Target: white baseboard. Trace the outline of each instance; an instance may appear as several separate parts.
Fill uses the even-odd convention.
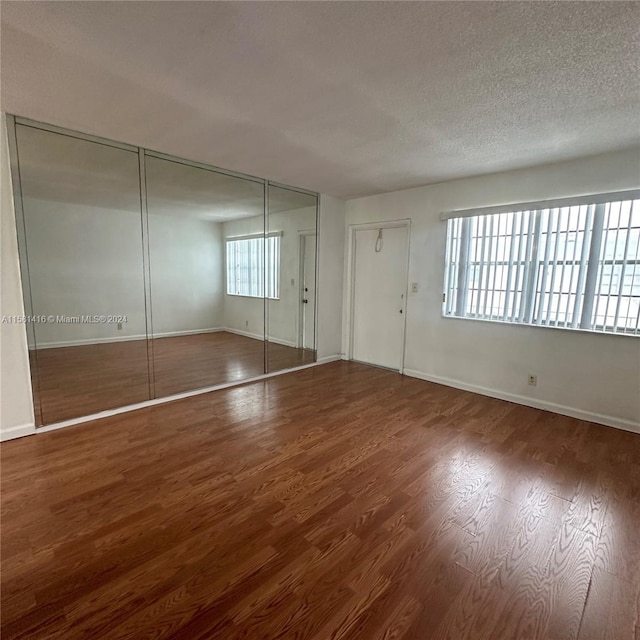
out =
[[[258,334],[250,332],[228,327],[224,327],[223,330],[230,333],[262,341],[264,341],[264,334]]]
[[[273,337],[274,336],[269,336],[267,341],[277,344],[294,348],[299,348],[296,342]]]
[[[227,332],[246,337],[262,341],[264,341],[264,334],[258,334],[228,327],[226,327],[221,330]],[[282,339],[271,336],[269,336],[267,341],[286,346],[294,348],[298,348],[296,342]]]
[[[36,430],[34,424],[28,424],[11,427],[0,431],[0,441],[2,442],[15,439],[34,434]]]
[[[317,359],[317,364],[324,364],[337,361],[341,361],[343,358],[341,354],[334,354],[336,355],[325,356]]]
[[[200,334],[205,333],[212,333],[225,331],[225,329],[221,327],[214,328],[198,329],[184,331],[162,332],[158,333],[154,331],[153,339],[157,338],[179,336],[183,336]]]
[[[97,344],[143,340],[147,339],[146,333],[126,336],[113,336],[102,338],[96,338],[77,340],[40,343],[37,346],[38,349],[48,349],[72,346],[79,346]],[[154,333],[153,338],[173,337],[225,331],[225,328],[216,328],[196,329],[192,330],[165,332]],[[33,349],[32,344],[28,348]]]
[[[640,424],[626,419],[597,413],[525,396],[467,383],[462,381],[428,374],[415,370],[405,369],[404,374],[408,376],[470,392],[540,409],[590,422],[596,423],[640,434]]]
[[[147,339],[147,334],[138,334],[140,335],[118,336],[66,341],[60,341],[37,344],[37,349],[49,349],[73,346],[80,346],[98,344],[143,340]],[[181,331],[163,332],[157,332],[153,334],[153,338],[175,337],[218,332],[227,332],[262,341],[265,339],[263,335],[226,327],[214,327],[216,328],[198,329]],[[297,348],[297,344],[293,341],[291,341],[269,336],[268,341],[285,346]],[[33,350],[33,345],[28,348]]]

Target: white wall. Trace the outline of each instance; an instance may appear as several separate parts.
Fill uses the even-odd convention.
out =
[[[193,218],[176,216],[152,215],[149,219],[149,235],[153,330],[154,337],[160,336],[218,329],[223,326],[223,280],[224,274],[222,228],[220,223]]]
[[[536,168],[483,176],[348,201],[346,207],[346,225],[397,219],[411,219],[409,282],[418,282],[420,291],[408,297],[405,373],[447,384],[624,428],[640,431],[640,339],[629,336],[618,336],[459,319],[443,318],[441,314],[446,226],[438,216],[443,211],[636,188],[640,185],[640,148]],[[345,314],[342,349],[348,353],[348,322]],[[527,386],[528,373],[538,375],[537,387]],[[348,285],[345,289],[345,308],[349,293]]]
[[[116,323],[73,323],[51,322],[35,324],[35,340],[39,348],[144,338],[147,334],[145,310],[140,212],[29,198],[24,199],[30,279],[34,314],[46,316],[126,315],[120,330]],[[152,215],[149,222],[153,326],[154,336],[169,335],[218,328],[222,320],[222,245],[220,224],[188,217]]]
[[[342,348],[343,289],[344,281],[345,245],[345,201],[333,197],[322,195],[320,199],[319,242],[319,267],[317,301],[318,306],[317,319],[317,360],[327,359],[341,354]]]
[[[55,321],[34,324],[37,348],[43,348],[146,336],[141,227],[139,212],[24,197],[23,202],[33,315],[57,317],[126,315],[127,320],[119,331],[116,323],[67,323]]]
[[[0,440],[34,432],[34,421],[25,325],[0,322]],[[1,176],[0,227],[1,262],[0,283],[0,316],[24,315],[14,213],[5,117],[2,113],[0,125],[0,172]]]

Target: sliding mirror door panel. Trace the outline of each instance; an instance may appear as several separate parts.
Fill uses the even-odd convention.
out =
[[[244,236],[264,233],[264,185],[262,181],[246,179],[172,159],[147,154],[145,158],[151,298],[153,377],[156,398],[173,394],[247,379],[264,374],[264,299],[258,280],[261,276],[260,266],[252,254],[254,242]]]
[[[151,398],[147,344],[139,159],[136,151],[23,125],[16,124],[16,144],[22,209],[18,227],[23,273],[23,289],[27,312],[35,316],[27,332],[39,424],[49,424],[147,400]]]
[[[317,213],[318,200],[316,195],[279,186],[268,184],[268,209],[265,252],[267,309],[267,370],[271,372],[312,363],[316,361],[315,330],[316,306],[316,269]]]

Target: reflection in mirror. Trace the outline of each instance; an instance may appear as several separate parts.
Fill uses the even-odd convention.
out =
[[[264,307],[262,250],[264,229],[264,184],[177,161],[148,155],[145,160],[151,288],[153,375],[156,397],[247,379],[264,374]]]
[[[16,130],[23,222],[18,224],[26,312],[38,318],[27,331],[39,424],[48,424],[150,399],[146,328],[138,157],[136,152],[17,124]]]
[[[267,280],[272,286],[267,288],[267,371],[271,372],[312,363],[316,360],[315,341],[316,290],[316,242],[317,196],[269,184],[268,189],[268,205],[266,258]]]

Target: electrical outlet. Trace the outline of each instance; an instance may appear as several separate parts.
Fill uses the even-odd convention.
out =
[[[123,329],[123,325],[120,321],[117,325],[117,330],[119,331]]]
[[[411,292],[414,293],[418,293],[419,288],[419,284],[417,282],[413,282],[412,284],[411,282]]]
[[[530,374],[528,377],[528,385],[531,386],[537,386],[537,375]]]

